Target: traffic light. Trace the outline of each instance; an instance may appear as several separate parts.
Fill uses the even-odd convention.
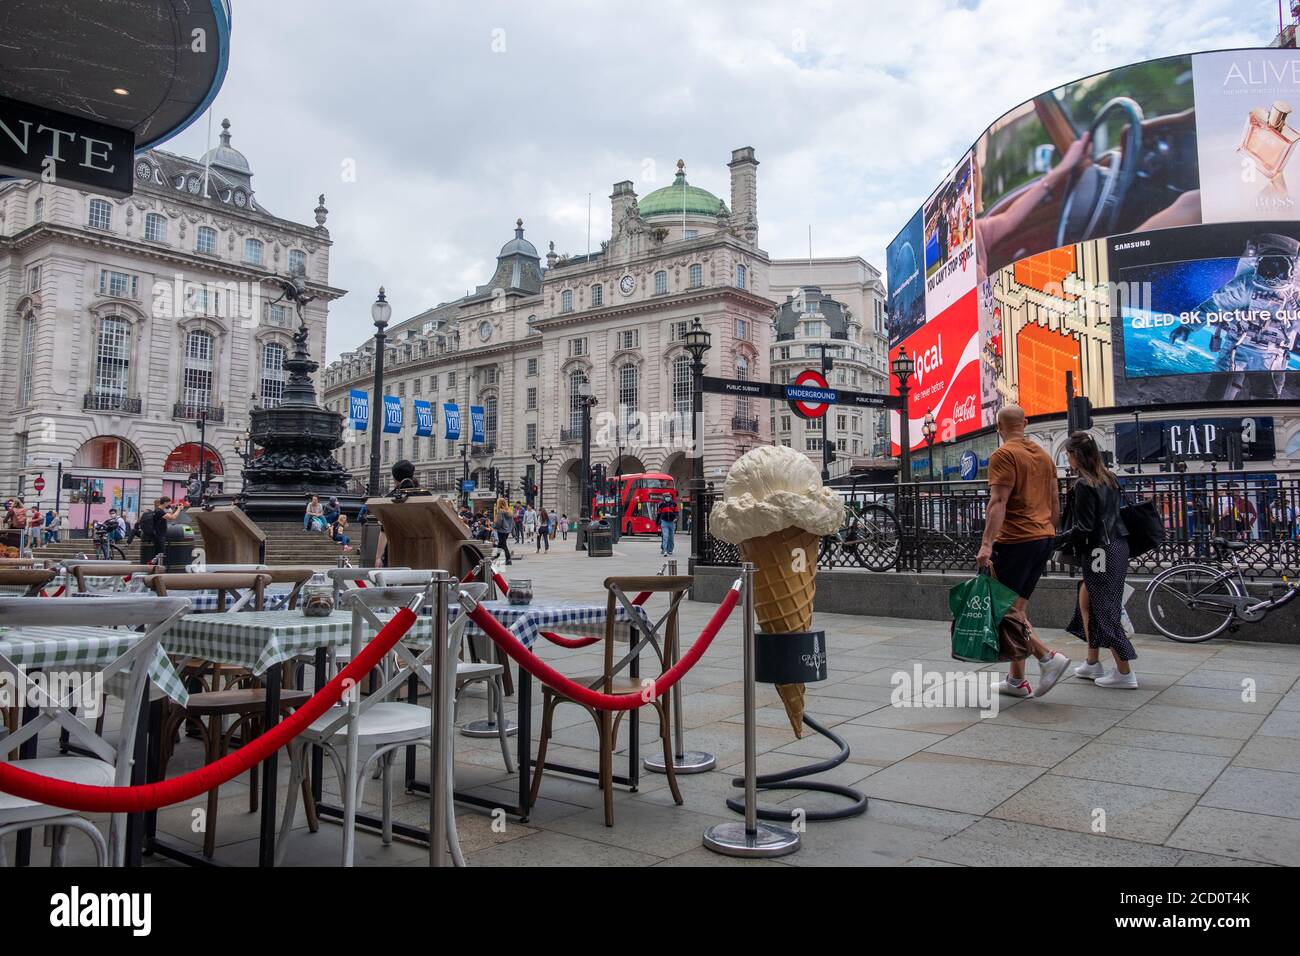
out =
[[[1087,430],[1093,428],[1092,407],[1090,400],[1084,396],[1076,396],[1070,400],[1069,416],[1071,432]]]

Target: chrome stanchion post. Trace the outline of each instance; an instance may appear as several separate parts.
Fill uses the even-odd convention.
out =
[[[755,697],[755,609],[753,587],[755,565],[744,561],[741,569],[743,617],[745,818],[743,823],[732,821],[716,824],[705,831],[703,838],[704,846],[720,854],[738,857],[759,858],[782,856],[792,853],[799,848],[801,838],[794,830],[757,820],[757,771]]]
[[[448,759],[450,751],[449,702],[447,691],[448,643],[448,607],[450,576],[446,571],[434,571],[430,587],[433,604],[433,652],[431,682],[431,770],[429,848],[430,866],[441,867],[447,864],[447,842],[446,838],[449,789]]]
[[[482,738],[497,737],[499,732],[497,723],[494,696],[498,691],[495,682],[487,682],[486,698],[488,715],[486,719],[481,719],[468,722],[460,730],[460,735],[472,738]],[[478,578],[488,586],[483,600],[494,600],[498,598],[497,587],[490,557],[486,556],[479,563]],[[504,660],[495,643],[483,636],[482,641],[485,651],[484,658],[490,653],[492,661],[509,667],[509,660]],[[517,724],[507,718],[506,731],[507,736],[514,736],[518,730]],[[476,641],[472,635],[469,640]]]
[[[684,738],[683,699],[683,682],[679,681],[676,687],[671,691],[674,725],[674,746],[673,767],[676,774],[691,774],[711,771],[716,765],[716,758],[708,752],[686,750]],[[648,772],[665,773],[665,761],[657,755],[643,759],[643,766]],[[670,668],[678,662],[680,634],[676,634],[668,651]],[[669,559],[665,569],[668,576],[676,576],[678,572],[676,559]]]

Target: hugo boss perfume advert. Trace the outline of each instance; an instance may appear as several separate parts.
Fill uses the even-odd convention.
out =
[[[1193,62],[1202,192],[1202,216],[1205,223],[1296,218],[1300,209],[1300,164],[1296,163],[1300,138],[1300,116],[1292,111],[1300,106],[1300,54],[1290,49],[1228,51],[1195,55]]]

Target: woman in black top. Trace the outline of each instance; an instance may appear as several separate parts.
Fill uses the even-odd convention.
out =
[[[1083,573],[1075,613],[1066,630],[1088,643],[1087,662],[1074,669],[1077,677],[1093,680],[1100,687],[1135,689],[1139,685],[1130,665],[1137,655],[1122,625],[1123,591],[1129,556],[1128,533],[1120,514],[1123,499],[1115,476],[1105,467],[1095,440],[1086,432],[1075,432],[1065,444],[1070,467],[1078,476],[1070,491],[1063,522],[1062,544],[1072,551]],[[1117,670],[1108,674],[1099,659],[1101,648],[1111,650]]]

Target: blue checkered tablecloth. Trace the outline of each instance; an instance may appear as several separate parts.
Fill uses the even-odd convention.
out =
[[[481,602],[483,607],[527,647],[532,648],[541,630],[552,631],[569,636],[604,636],[606,605],[533,601],[527,605],[513,605],[505,600]],[[633,621],[623,606],[619,603],[615,609],[616,636],[626,640],[633,625],[645,628],[648,624],[643,611],[639,611],[642,620]],[[484,634],[472,621],[467,624],[466,633],[472,636]],[[459,603],[451,607],[451,621],[456,620],[461,610]],[[431,608],[426,608],[424,613],[431,614]]]
[[[266,588],[264,596],[265,610],[270,611],[286,610],[293,588],[293,584],[272,584]],[[178,596],[183,596],[190,600],[195,612],[209,612],[217,610],[217,591],[177,592]],[[238,600],[238,596],[231,592],[227,592],[226,610]]]

